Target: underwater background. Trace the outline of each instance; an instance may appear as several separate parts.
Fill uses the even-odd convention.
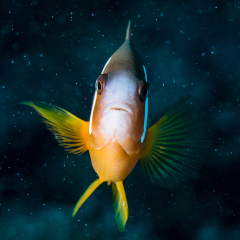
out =
[[[231,239],[240,239],[240,163],[239,154],[240,65],[239,57],[240,49],[240,1],[184,1],[180,0],[158,1],[79,1],[75,0],[63,1],[41,1],[1,0],[0,5],[0,176],[0,239],[47,239],[65,240],[70,239],[194,239],[198,240]],[[36,111],[19,103],[23,101],[40,101],[54,104],[67,110],[84,120],[89,120],[95,81],[109,57],[114,53],[124,41],[128,19],[132,20],[132,40],[145,65],[150,86],[149,95],[149,126],[153,124],[169,110],[179,96],[188,94],[197,98],[203,109],[209,116],[213,135],[212,148],[203,167],[184,183],[172,189],[165,189],[153,184],[143,172],[139,163],[124,182],[129,209],[129,218],[124,232],[118,232],[115,225],[113,209],[111,205],[112,189],[105,184],[101,185],[84,204],[74,218],[71,217],[72,210],[80,196],[96,178],[96,174],[92,168],[88,152],[80,156],[67,153],[57,142],[41,121]]]

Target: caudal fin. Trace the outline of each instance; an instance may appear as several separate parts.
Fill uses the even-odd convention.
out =
[[[93,192],[95,191],[98,186],[104,182],[102,179],[98,179],[96,180],[91,184],[80,198],[74,208],[72,215],[72,217],[74,217],[79,209],[82,205]]]
[[[113,207],[115,211],[115,220],[117,228],[120,232],[124,231],[125,227],[128,217],[129,213],[128,212],[128,207],[127,200],[123,184],[123,182],[115,182],[117,183],[112,183],[112,191],[113,189],[112,201]]]

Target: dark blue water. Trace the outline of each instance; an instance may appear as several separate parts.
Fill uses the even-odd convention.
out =
[[[139,1],[64,1],[12,1],[3,0],[0,4],[0,112],[0,239],[44,239],[48,240],[85,239],[192,239],[200,240],[227,239],[240,239],[240,225],[239,206],[240,198],[239,129],[240,85],[239,81],[240,71],[239,61],[240,45],[240,1]],[[171,190],[158,187],[145,177],[139,163],[124,182],[129,208],[129,218],[124,233],[116,231],[113,209],[111,205],[111,188],[105,184],[101,185],[85,203],[75,217],[71,217],[72,210],[79,197],[96,178],[88,152],[80,156],[67,153],[57,143],[53,136],[41,121],[34,109],[18,104],[22,101],[42,101],[60,106],[85,120],[89,120],[95,81],[109,57],[124,41],[128,19],[132,19],[132,40],[146,67],[150,87],[149,98],[149,124],[151,125],[163,116],[179,96],[187,94],[196,97],[209,116],[212,126],[213,138],[212,149],[204,166],[183,184]]]

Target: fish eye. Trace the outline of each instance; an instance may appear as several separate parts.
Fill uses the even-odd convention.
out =
[[[98,87],[98,91],[102,91],[102,85],[101,81],[98,81],[97,85]]]
[[[148,84],[145,82],[141,80],[139,82],[139,86],[138,90],[139,96],[141,101],[145,101],[146,97],[147,99],[148,93]]]
[[[147,95],[147,88],[145,87],[141,92],[141,97],[144,99],[146,99]]]
[[[95,84],[95,88],[100,96],[100,94],[101,94],[105,87],[108,77],[108,75],[106,74],[101,74],[97,79]]]
[[[96,82],[96,89],[99,95],[100,94],[101,94],[103,90],[103,84],[101,80],[101,78],[98,78]]]

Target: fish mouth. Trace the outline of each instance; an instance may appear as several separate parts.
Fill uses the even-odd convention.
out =
[[[103,107],[103,108],[102,112],[101,117],[104,117],[105,115],[110,113],[114,111],[117,113],[128,113],[133,121],[134,121],[135,117],[134,111],[135,107],[134,106],[129,104],[130,103],[122,102],[111,102],[107,104]]]
[[[111,110],[122,111],[129,112],[127,110],[122,108],[117,107],[113,107],[108,110]]]

